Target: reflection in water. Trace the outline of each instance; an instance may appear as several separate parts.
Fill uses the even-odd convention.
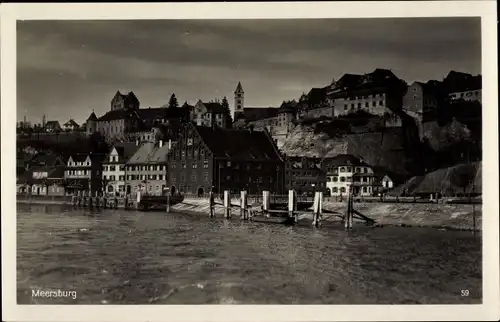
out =
[[[372,228],[360,226],[347,233],[340,226],[317,229],[245,222],[179,214],[128,212],[121,210],[105,210],[98,212],[73,209],[61,206],[38,206],[18,205],[17,279],[19,303],[124,304],[235,304],[414,304],[481,303],[481,251],[480,238],[467,232],[452,232],[418,228]],[[75,290],[78,298],[32,298],[32,289],[49,290]],[[470,297],[460,297],[461,289],[469,289]]]

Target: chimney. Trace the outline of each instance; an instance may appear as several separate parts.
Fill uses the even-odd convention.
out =
[[[163,140],[159,140],[159,147],[161,148],[163,145]]]

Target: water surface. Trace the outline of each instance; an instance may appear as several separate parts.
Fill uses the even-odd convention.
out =
[[[17,227],[17,298],[19,304],[101,304],[217,304],[420,304],[464,304],[481,302],[481,237],[468,232],[455,232],[426,228],[372,228],[360,226],[349,232],[343,231],[341,226],[316,229],[309,227],[286,227],[281,225],[241,222],[236,217],[230,221],[219,218],[212,219],[204,216],[113,210],[94,212],[62,206],[28,205],[18,204]],[[44,290],[74,290],[77,294],[76,298],[32,298],[32,290]],[[461,296],[461,290],[468,290],[469,296]]]

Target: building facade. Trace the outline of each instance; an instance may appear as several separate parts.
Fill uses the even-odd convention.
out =
[[[321,159],[317,158],[297,157],[286,157],[285,180],[285,184],[286,190],[294,189],[299,195],[306,194],[312,194],[316,191],[325,191],[326,185],[326,173],[321,168]]]
[[[350,155],[339,155],[337,156],[323,160],[322,166],[326,173],[326,186],[331,196],[343,196],[347,195],[352,187],[354,195],[365,196],[369,196],[373,195],[374,191],[373,187],[374,183],[374,173],[372,167],[367,164],[357,157]]]
[[[257,194],[264,190],[277,191],[283,191],[284,163],[278,149],[269,133],[265,131],[256,131],[241,129],[225,129],[187,125],[184,129],[178,140],[168,155],[167,183],[173,193],[182,193],[202,195],[212,190],[216,193],[222,193],[225,189],[237,194],[242,190],[246,190],[250,194]]]
[[[102,163],[107,155],[102,154],[91,153],[89,154],[79,154],[69,157],[66,168],[64,172],[64,176],[66,183],[68,193],[73,194],[80,191],[90,192],[91,194],[100,193],[102,192],[103,185],[102,178]]]
[[[103,182],[105,186],[105,192],[110,195],[116,195],[123,196],[125,192],[126,181],[125,164],[139,148],[138,144],[132,143],[116,143],[111,149],[110,153],[108,154],[103,162]]]
[[[230,124],[231,117],[227,110],[218,102],[203,103],[200,99],[191,111],[191,116],[190,118],[193,123],[198,126],[216,126],[222,128],[228,128]]]
[[[448,96],[449,100],[453,101],[456,100],[477,101],[481,103],[482,101],[482,76],[480,75],[473,76],[473,75],[466,73],[454,71],[452,70],[445,78],[442,83],[443,86]]]

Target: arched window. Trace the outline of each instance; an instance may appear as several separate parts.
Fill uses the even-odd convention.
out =
[[[352,172],[352,167],[347,167],[347,172]]]
[[[108,186],[108,192],[112,193],[113,191],[113,186]]]
[[[331,182],[332,181],[332,177],[327,177],[327,182]]]
[[[345,187],[341,187],[340,190],[341,193],[345,193],[346,192],[346,188]]]
[[[346,182],[345,177],[341,176],[340,178],[340,182],[345,182],[345,180]]]
[[[337,193],[338,192],[338,188],[337,187],[333,187],[332,190],[333,193]]]
[[[338,177],[336,176],[333,177],[333,182],[338,182]]]
[[[345,172],[345,167],[340,167],[339,170],[339,172]]]

